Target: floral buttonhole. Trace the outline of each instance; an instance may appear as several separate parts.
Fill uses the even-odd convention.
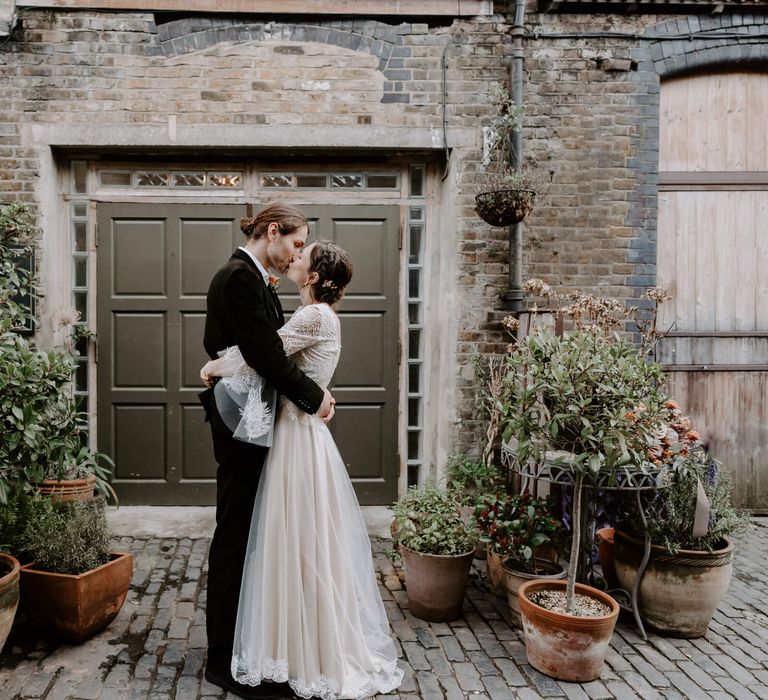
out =
[[[279,288],[280,278],[274,275],[269,275],[268,280],[268,285],[271,290],[275,291]]]

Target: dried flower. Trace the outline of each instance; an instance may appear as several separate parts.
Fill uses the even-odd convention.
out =
[[[548,299],[556,295],[554,291],[549,285],[539,278],[534,278],[525,282],[522,287],[524,292],[531,295],[547,298]]]
[[[659,304],[672,299],[672,294],[666,289],[660,287],[656,287],[648,290],[644,295],[647,299],[652,300]]]
[[[502,326],[511,332],[516,332],[520,327],[520,320],[512,316],[508,316],[501,320]]]
[[[80,312],[71,307],[61,307],[55,311],[53,316],[56,327],[61,328],[72,326],[80,320],[81,316]]]

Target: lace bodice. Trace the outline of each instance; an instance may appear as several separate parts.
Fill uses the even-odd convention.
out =
[[[298,308],[288,322],[277,331],[283,342],[286,354],[292,357],[300,369],[320,386],[324,388],[329,384],[337,365],[341,349],[339,321],[334,311],[326,304],[313,304]]]

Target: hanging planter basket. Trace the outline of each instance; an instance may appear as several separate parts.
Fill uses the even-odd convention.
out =
[[[535,196],[535,191],[528,189],[502,189],[479,193],[475,198],[476,204],[476,210],[481,219],[492,226],[502,227],[523,221],[532,212]]]

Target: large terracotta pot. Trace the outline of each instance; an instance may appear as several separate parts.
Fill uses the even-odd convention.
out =
[[[524,631],[527,657],[531,665],[542,673],[557,679],[572,682],[588,682],[599,678],[604,666],[604,661],[619,612],[619,604],[604,592],[582,584],[576,584],[576,592],[590,596],[608,605],[611,610],[609,614],[597,617],[580,617],[548,610],[530,601],[526,595],[540,589],[566,589],[567,581],[533,580],[520,585],[518,596]]]
[[[105,628],[116,616],[124,603],[132,576],[132,553],[112,552],[110,562],[80,575],[60,574],[37,570],[34,562],[23,567],[21,571],[21,589],[24,600],[24,608],[30,619],[46,632],[63,640],[78,643],[84,641]]]
[[[706,634],[712,615],[726,592],[732,575],[733,542],[724,537],[723,546],[715,551],[679,550],[676,556],[669,555],[666,549],[652,544],[650,559],[638,589],[638,605],[640,614],[649,627],[664,635],[683,638],[697,638]],[[615,534],[615,548],[614,555],[617,578],[621,587],[630,590],[633,584],[642,559],[644,547],[643,542],[618,530]]]
[[[7,554],[0,553],[0,652],[1,652],[9,634],[17,611],[19,600],[19,589],[20,565],[17,559]]]
[[[406,574],[406,587],[409,609],[415,617],[432,622],[447,622],[461,618],[466,585],[475,549],[459,555],[441,555],[423,554],[409,549],[401,544],[400,549]]]
[[[57,501],[83,500],[87,500],[93,497],[95,488],[96,479],[96,475],[91,475],[83,479],[71,480],[46,480],[38,485],[38,492],[42,495],[48,496]]]
[[[611,527],[607,527],[596,530],[596,537],[598,545],[598,553],[601,567],[608,591],[618,587],[618,582],[615,571],[614,562],[614,543],[615,529]]]
[[[534,580],[560,580],[566,577],[567,572],[561,565],[553,561],[536,557],[536,561],[539,572],[535,574],[526,573],[515,569],[515,562],[512,558],[502,561],[502,567],[504,575],[508,602],[513,623],[521,627],[521,617],[518,593],[520,586],[527,581]]]
[[[501,556],[492,550],[490,545],[488,545],[487,552],[487,562],[486,575],[489,588],[494,595],[505,599],[507,595],[504,572],[502,566]]]

